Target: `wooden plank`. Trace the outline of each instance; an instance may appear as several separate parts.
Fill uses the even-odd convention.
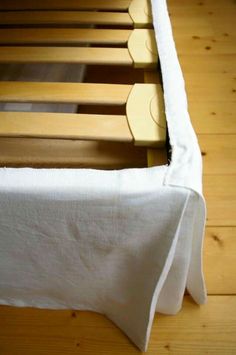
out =
[[[208,3],[204,0],[197,2],[193,0],[178,3],[174,0],[170,0],[168,5],[171,16],[177,18],[181,17],[183,21],[184,21],[190,17],[196,18],[200,15],[208,18],[208,22],[213,17],[218,17],[218,25],[222,24],[221,19],[221,14],[224,21],[226,15],[232,20],[236,11],[233,0],[229,0],[225,1],[222,7],[222,0],[218,0],[217,2],[212,1],[212,4]]]
[[[235,66],[235,55],[229,54],[217,54],[213,56],[209,55],[206,59],[206,55],[198,54],[193,55],[187,54],[179,55],[180,63],[184,69],[184,73],[197,73],[201,72],[201,74],[214,73],[219,73],[223,74],[232,73],[233,76],[235,76],[236,69]]]
[[[17,82],[13,81],[3,82],[0,82],[0,102],[40,102],[63,103],[92,104],[98,104],[121,105],[125,104],[131,89],[132,89],[132,85],[113,84],[104,84],[76,83],[34,82]]]
[[[25,167],[25,166],[38,167],[43,167],[56,168],[61,167],[113,169],[136,167],[146,167],[146,149],[141,147],[137,147],[130,143],[108,142],[68,140],[23,138],[0,138],[0,166]]]
[[[48,310],[25,308],[13,308],[0,306],[0,322],[1,330],[0,339],[2,353],[14,355],[23,353],[26,355],[51,353],[60,355],[64,354],[73,355],[77,352],[86,355],[102,354],[106,355],[110,354],[119,355],[123,353],[132,355],[140,353],[123,333],[110,321],[101,315],[90,312],[84,312],[65,310]],[[156,315],[153,326],[147,355],[151,355],[172,353],[177,355],[190,354],[197,355],[206,353],[211,354],[233,354],[236,346],[235,334],[236,328],[236,296],[210,296],[207,305],[200,307],[193,303],[190,297],[185,297],[182,311],[175,316]]]
[[[221,32],[222,36],[226,31],[221,29],[227,27],[227,23],[232,27],[236,11],[234,6],[228,7],[221,7],[199,6],[184,6],[182,7],[173,7],[169,12],[171,16],[171,21],[175,29],[175,35],[178,36],[180,30],[181,35],[183,29],[188,27],[190,35],[194,35],[197,28],[197,23],[203,30],[205,26],[205,31],[202,31],[201,35],[203,36],[211,34],[215,34],[219,35]],[[232,34],[236,32],[234,30]],[[174,16],[171,15],[174,14]]]
[[[181,14],[177,16],[171,16],[171,22],[174,34],[176,38],[181,38],[182,36],[186,36],[187,33],[189,37],[190,38],[194,36],[196,37],[209,36],[214,35],[214,32],[210,23],[209,22],[209,15],[204,17],[202,13],[198,16],[191,16],[187,17]],[[184,47],[181,47],[181,50],[184,50]]]
[[[199,39],[206,36],[211,37],[209,36],[214,36],[214,31],[212,27],[206,19],[201,14],[198,21],[197,22],[195,17],[190,17],[188,22],[186,24],[184,19],[183,21],[181,22],[181,17],[177,20],[179,20],[176,25],[176,18],[172,23],[173,34],[175,42],[179,41],[179,46],[177,47],[181,49],[181,54],[186,54],[185,51],[185,47],[183,47],[183,39],[181,42],[181,40],[183,36],[186,40],[193,41],[193,43],[195,43],[194,39]],[[188,49],[186,49],[187,53]],[[201,23],[200,21],[201,18]],[[204,22],[205,19],[205,24]],[[180,23],[182,24],[181,26]]]
[[[0,29],[0,44],[42,44],[88,44],[86,43],[95,44],[113,44],[120,45],[128,43],[128,39],[132,32],[131,30],[111,29],[93,29],[89,28],[77,29],[55,29],[51,28],[43,29],[36,28],[24,29],[19,28],[15,29]]]
[[[3,25],[77,25],[81,24],[85,25],[89,24],[100,25],[113,25],[132,26],[133,22],[129,14],[124,12],[106,12],[98,11],[100,12],[92,11],[52,11],[10,11],[0,12],[0,24]]]
[[[130,0],[116,0],[114,3],[109,0],[89,0],[91,1],[83,0],[56,0],[58,1],[51,0],[36,2],[32,0],[20,0],[22,1],[14,0],[9,1],[2,1],[0,4],[0,10],[54,10],[89,10],[93,9],[106,10],[127,10],[130,4]]]
[[[225,7],[234,8],[234,2],[231,0],[224,0],[224,4],[222,7],[222,0],[203,0],[199,2],[196,2],[192,0],[181,0],[181,2],[177,2],[174,0],[170,0],[169,3],[169,7],[174,10],[179,8],[180,9],[190,8],[193,10],[197,8],[204,9],[205,5],[207,7],[211,7],[212,9]]]
[[[236,13],[235,7],[225,7],[193,6],[188,7],[187,6],[183,7],[175,8],[170,12],[176,14],[171,17],[172,24],[174,29],[174,34],[175,38],[180,37],[189,33],[189,39],[193,36],[203,37],[208,36],[217,36],[228,37],[224,35],[226,34],[234,36],[236,32],[234,24],[234,20]],[[180,48],[183,50],[185,48]]]
[[[185,298],[182,311],[173,317],[162,315],[156,315],[154,323],[149,348],[147,354],[175,354],[179,355],[219,354],[234,354],[236,346],[235,332],[236,330],[236,296],[209,296],[207,305],[199,307],[193,302],[189,296]]]
[[[130,66],[134,64],[127,48],[102,48],[80,47],[11,47],[0,47],[0,63],[67,63],[88,64],[111,65],[125,65]]]
[[[236,206],[236,191],[235,187],[236,175],[205,175],[203,181],[203,185],[207,206],[207,226],[236,226],[236,220],[235,216]]]
[[[235,159],[236,153],[236,142],[235,135],[231,134],[223,135],[224,134],[215,135],[211,135],[205,134],[207,135],[198,135],[198,138],[203,157],[203,162],[204,174],[236,174],[236,164],[233,163]]]
[[[221,54],[235,54],[235,50],[234,46],[235,40],[231,36],[225,37],[221,35],[219,36],[213,35],[215,36],[202,36],[194,35],[190,36],[186,33],[183,35],[178,35],[178,38],[176,38],[176,44],[179,49],[178,52],[179,54],[192,55],[194,54],[201,55],[213,56]]]
[[[236,13],[235,9],[225,8],[224,9],[205,7],[201,9],[196,7],[194,9],[185,7],[184,10],[180,8],[177,15],[175,17],[171,17],[175,38],[179,40],[184,36],[187,40],[192,38],[198,40],[200,40],[212,36],[215,41],[214,43],[216,44],[217,40],[222,41],[232,40],[236,32],[234,24],[234,20]],[[181,51],[189,51],[186,47],[181,45],[180,47]]]
[[[185,79],[187,88],[187,92],[189,99],[189,101],[202,102],[218,101],[225,104],[228,104],[228,102],[236,101],[236,88],[234,76],[230,73],[204,73],[204,75],[199,75],[199,73],[185,73]]]
[[[132,142],[133,138],[128,126],[126,116],[116,115],[100,115],[78,114],[34,112],[0,112],[0,137],[37,137],[42,138],[65,139],[94,140],[109,141]]]
[[[235,6],[230,10],[232,10],[230,14],[229,12],[224,16],[223,14],[217,18],[212,17],[211,20],[211,24],[216,34],[222,35],[225,37],[230,37],[235,38],[236,33],[235,22],[236,11]]]
[[[236,134],[236,118],[234,113],[236,112],[236,102],[228,102],[227,105],[224,105],[220,102],[215,101],[205,102],[198,102],[190,101],[189,104],[189,110],[191,118],[195,131],[199,134]],[[223,137],[227,140],[226,136]]]
[[[204,243],[204,271],[205,275],[208,294],[236,294],[236,227],[208,227],[206,231]]]

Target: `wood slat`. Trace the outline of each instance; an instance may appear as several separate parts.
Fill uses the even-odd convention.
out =
[[[102,354],[107,355],[118,355],[123,354],[136,355],[140,353],[122,332],[110,321],[101,315],[90,312],[84,312],[65,310],[45,310],[25,308],[13,308],[0,306],[0,323],[1,331],[0,338],[2,354],[22,354],[26,355],[51,353],[60,355],[80,353],[86,355]],[[151,355],[172,353],[178,355],[220,354],[233,354],[236,347],[235,335],[236,329],[236,296],[210,296],[207,305],[199,307],[189,297],[185,297],[182,311],[174,317],[157,314],[154,320],[149,347],[146,354]]]
[[[6,12],[0,12],[0,24],[3,25],[69,25],[87,24],[102,25],[115,25],[132,26],[133,22],[129,14],[124,12],[106,12],[98,11],[100,12],[90,11],[8,11],[10,12],[4,11]]]
[[[78,114],[31,112],[0,112],[0,137],[28,137],[32,138],[37,137],[42,138],[65,139],[93,140],[102,141],[109,141],[132,142],[133,138],[128,126],[126,116],[118,115],[100,115]]]
[[[208,294],[236,294],[236,275],[235,271],[236,259],[236,227],[208,227],[206,231],[204,243],[204,271],[205,275]]]
[[[52,0],[43,1],[25,0],[17,1],[19,0],[12,0],[10,1],[4,1],[0,2],[0,10],[48,10],[52,9],[57,10],[86,10],[90,9],[109,10],[127,10],[130,4],[131,0],[118,0],[114,1],[106,0],[59,0],[56,1]]]
[[[57,83],[53,82],[48,83],[44,82],[18,82],[10,81],[8,82],[0,82],[0,102],[40,102],[63,103],[92,104],[98,104],[121,105],[125,104],[131,89],[133,85],[111,84],[100,84],[78,83]]]
[[[97,48],[83,47],[79,48],[67,47],[0,47],[0,63],[68,63],[110,65],[126,65],[130,66],[134,64],[127,48]]]
[[[41,29],[32,28],[28,29],[0,29],[0,44],[68,44],[84,44],[88,43],[95,44],[99,43],[102,44],[126,44],[130,35],[132,31],[131,30],[111,29],[93,29],[89,28],[81,29]]]

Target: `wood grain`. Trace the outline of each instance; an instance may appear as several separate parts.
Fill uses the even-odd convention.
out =
[[[180,48],[179,53],[180,55],[184,53],[184,55],[192,55],[196,54],[198,55],[203,55],[203,56],[207,54],[207,57],[228,53],[226,54],[230,55],[235,54],[234,42],[234,38],[230,36],[223,36],[222,34],[213,36],[199,36],[197,35],[189,36],[189,34],[185,34],[178,37],[176,41],[176,45]]]
[[[207,206],[207,226],[236,226],[236,202],[235,175],[220,175],[205,175],[203,181],[204,193],[206,198]]]
[[[78,114],[35,112],[0,112],[0,137],[12,137],[41,138],[85,140],[131,142],[133,142],[133,137],[129,128],[126,116],[116,115],[100,115]]]
[[[67,25],[89,24],[100,25],[112,25],[133,26],[133,22],[131,18],[128,13],[122,12],[82,11],[49,11],[9,11],[0,12],[0,23],[3,25]]]
[[[207,227],[205,236],[204,247],[204,269],[208,294],[232,294],[236,295],[236,274],[234,270],[236,263],[236,227]]]
[[[81,64],[120,65],[126,65],[130,66],[134,63],[127,48],[109,48],[73,47],[13,47],[2,46],[0,49],[0,63],[74,63]]]
[[[14,0],[9,1],[2,1],[0,4],[0,10],[39,10],[37,9],[46,10],[54,9],[59,10],[85,10],[89,9],[110,10],[127,10],[129,6],[131,0],[116,0],[114,3],[109,0],[88,0],[90,1],[84,0],[56,0],[58,1],[51,0],[36,2],[33,0],[20,0],[22,1]]]
[[[190,101],[201,102],[207,102],[216,101],[220,102],[224,105],[236,101],[236,82],[233,75],[230,73],[210,73],[202,75],[195,73],[184,73],[185,78],[187,87],[187,93]]]
[[[222,134],[215,135],[211,134],[211,135],[206,134],[204,135],[198,135],[198,138],[203,157],[203,168],[204,174],[209,174],[213,175],[220,174],[224,175],[235,174],[236,176],[236,164],[232,164],[235,158],[236,154],[236,142],[235,135],[231,134],[224,135]]]
[[[196,53],[197,54],[180,54],[179,56],[180,62],[184,69],[184,74],[191,73],[195,73],[195,74],[200,72],[205,75],[209,73],[222,74],[226,74],[230,73],[233,79],[235,76],[235,56],[231,54],[214,54],[214,56],[205,54],[205,55],[200,54]]]
[[[50,102],[86,104],[98,104],[121,105],[125,104],[132,87],[132,85],[112,84],[104,84],[98,83],[94,84],[88,83],[71,83],[39,82],[30,82],[0,81],[0,102]]]
[[[19,28],[15,29],[0,29],[0,44],[45,44],[66,44],[70,45],[81,44],[113,44],[120,45],[128,43],[128,39],[132,32],[132,30],[113,29],[93,29],[89,28],[81,29],[82,28],[76,29],[61,28],[57,29],[49,28],[46,29],[32,28],[25,29]]]
[[[169,0],[169,8],[174,10],[178,8],[184,10],[182,9],[188,8],[192,10],[193,11],[196,9],[194,8],[199,8],[203,11],[204,7],[219,8],[220,11],[223,7],[233,8],[232,7],[234,6],[234,2],[231,0],[225,0],[224,2],[224,6],[222,6],[222,0],[204,0],[201,2],[197,2],[193,0],[181,0],[181,2],[177,2],[174,0]]]
[[[232,101],[228,102],[226,106],[219,101],[199,102],[193,101],[189,101],[189,110],[192,122],[196,133],[201,134],[216,134],[214,135],[222,134],[225,140],[227,141],[227,137],[226,134],[236,134],[236,118],[235,114],[236,110],[236,102]],[[218,136],[215,136],[215,140],[217,141]]]
[[[182,311],[174,317],[159,315],[155,318],[148,354],[187,354],[195,355],[204,354],[234,354],[236,346],[236,341],[234,336],[236,329],[236,296],[209,296],[207,305],[199,307],[187,296],[184,302]]]
[[[137,354],[141,354],[121,332],[121,331],[103,316],[95,313],[64,310],[65,311],[51,311],[45,310],[12,308],[1,306],[0,311],[0,323],[1,331],[0,335],[1,351],[4,355],[20,354],[31,355],[42,355],[46,353],[61,355],[80,354],[87,355],[102,354],[106,355]],[[210,296],[207,306],[198,307],[189,297],[185,297],[182,311],[174,317],[156,314],[152,331],[150,345],[146,355],[166,354],[170,353],[180,355],[184,354],[189,355],[191,348],[191,354],[195,355],[204,354],[233,354],[236,346],[235,334],[236,330],[236,296]]]
[[[205,168],[208,173],[204,178],[204,189],[207,202],[208,215],[206,236],[204,250],[204,261],[207,285],[210,295],[206,306],[197,307],[189,298],[185,298],[182,311],[175,317],[158,315],[154,322],[148,354],[184,354],[188,355],[211,354],[235,354],[236,345],[235,336],[236,313],[235,278],[235,222],[236,198],[235,187],[236,175],[232,174],[235,164],[235,157],[225,157],[227,165],[220,151],[222,143],[226,154],[230,148],[225,148],[228,134],[235,134],[235,84],[236,62],[233,44],[236,28],[235,24],[236,8],[234,0],[180,0],[169,0],[168,3],[181,62],[185,76],[191,117],[198,133],[208,135],[204,138],[200,137],[201,145],[210,153],[205,158]],[[115,326],[100,315],[87,313],[64,311],[49,311],[0,307],[0,351],[5,355],[28,354],[32,355],[51,354],[81,354],[86,355],[105,354],[136,354],[140,353]],[[95,154],[96,149],[87,147],[83,150],[76,144],[72,155],[66,145],[59,147],[62,162],[64,153],[64,163],[69,159],[76,164],[79,155],[82,161],[82,154],[87,152],[84,161],[90,161],[97,157],[101,163],[101,155]],[[18,143],[8,139],[8,151],[12,152],[11,161],[16,161],[17,149],[22,148],[22,154],[26,155],[35,154],[35,141],[23,149],[24,144],[19,138]],[[135,154],[128,160],[127,156],[134,147],[123,149],[122,159],[127,158],[126,164],[139,160]],[[48,141],[46,147],[41,143],[41,150],[49,151],[49,156],[56,153]],[[110,156],[105,159],[113,163],[121,160],[119,154],[119,159]],[[111,152],[106,147],[97,149],[107,155]],[[0,139],[0,150],[4,149]],[[229,44],[227,37],[232,37]],[[199,39],[192,36],[205,37]],[[211,41],[219,39],[219,43]],[[213,48],[205,49],[206,45]],[[212,168],[215,174],[210,174]],[[212,133],[214,137],[208,138]]]

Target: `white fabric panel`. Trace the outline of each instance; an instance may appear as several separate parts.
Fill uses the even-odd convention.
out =
[[[156,310],[169,314],[174,314],[180,309],[186,285],[196,302],[203,303],[206,298],[201,265],[201,253],[205,214],[205,206],[201,191],[201,158],[196,138],[189,119],[183,79],[176,54],[165,0],[152,0],[153,14],[163,78],[167,120],[173,153],[170,165],[143,169],[128,169],[117,171],[102,171],[87,169],[0,169],[0,303],[19,306],[31,306],[47,308],[71,308],[96,311],[104,314],[120,327],[141,350],[147,349],[153,318]]]
[[[196,193],[197,203],[195,204],[196,216],[194,223],[192,246],[192,251],[187,280],[187,287],[190,293],[197,303],[204,303],[206,299],[206,293],[202,268],[202,247],[205,224],[205,202],[202,193],[202,163],[201,154],[195,133],[192,127],[188,111],[184,80],[177,56],[167,7],[166,0],[152,0],[153,21],[161,66],[164,90],[165,105],[172,155],[171,163],[166,173],[164,184],[171,186],[181,186],[190,189]]]

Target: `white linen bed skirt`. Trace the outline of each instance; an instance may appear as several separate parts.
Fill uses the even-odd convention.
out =
[[[206,295],[202,271],[202,242],[205,219],[205,205],[202,193],[202,162],[197,140],[189,119],[183,78],[177,57],[165,0],[152,0],[153,18],[163,79],[166,114],[172,152],[171,165],[150,168],[107,171],[88,169],[56,169],[4,168],[0,169],[0,304],[61,309],[66,308],[97,311],[105,315],[124,331],[131,340],[142,350],[146,351],[155,310],[171,315],[180,310],[186,286],[196,303],[205,303]]]

